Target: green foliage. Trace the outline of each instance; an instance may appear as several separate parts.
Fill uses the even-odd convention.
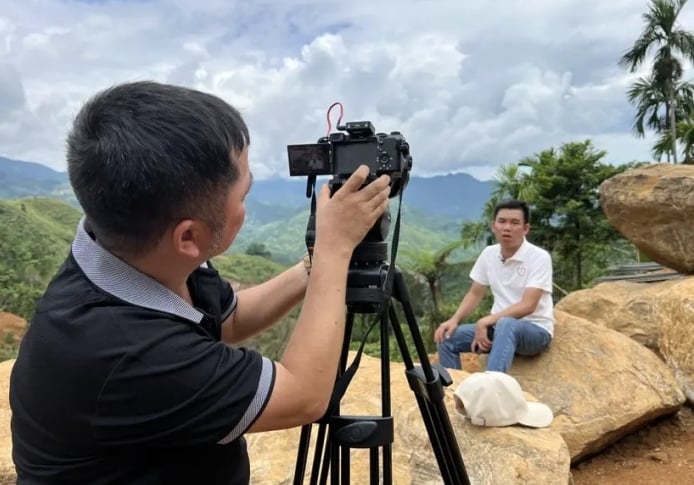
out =
[[[16,358],[17,357],[19,342],[18,338],[11,333],[7,332],[9,333],[5,333],[4,339],[0,343],[0,362]]]
[[[423,250],[415,251],[411,249],[407,249],[403,251],[403,256],[404,266],[414,273],[423,277],[427,284],[432,299],[433,311],[438,314],[438,307],[442,297],[440,282],[441,275],[448,265],[448,259],[452,253],[462,246],[462,241],[455,241],[436,251],[429,251]]]
[[[295,326],[299,314],[300,308],[295,308],[279,322],[269,329],[238,344],[240,346],[252,349],[273,360],[279,360],[293,330]]]
[[[270,251],[268,251],[264,244],[259,242],[254,241],[250,243],[246,249],[246,254],[259,256],[270,259],[272,255]]]
[[[37,302],[48,283],[67,256],[77,223],[81,216],[80,211],[69,205],[56,199],[40,198],[31,198],[8,201],[0,201],[0,226],[6,229],[0,233],[0,310],[11,312],[30,321]]]
[[[287,267],[261,256],[248,254],[220,255],[211,261],[214,266],[224,278],[239,283],[244,287],[260,284],[283,272]],[[298,317],[300,308],[296,308],[270,329],[239,344],[239,345],[255,350],[267,357],[275,360],[279,359]]]
[[[635,73],[646,60],[650,52],[655,52],[652,61],[652,70],[648,78],[639,78],[628,92],[628,99],[638,108],[633,127],[638,136],[645,136],[644,123],[659,134],[670,130],[668,158],[672,157],[673,162],[677,163],[678,156],[676,126],[678,121],[691,117],[694,86],[681,80],[683,73],[683,62],[694,62],[694,34],[679,27],[676,21],[688,0],[651,0],[647,12],[643,15],[644,29],[631,48],[623,54],[619,61],[620,66]],[[657,147],[656,153],[661,154],[665,151]]]
[[[228,254],[218,256],[212,259],[212,263],[222,276],[245,285],[254,285],[266,281],[286,269],[286,266],[275,262],[261,256],[246,254]]]

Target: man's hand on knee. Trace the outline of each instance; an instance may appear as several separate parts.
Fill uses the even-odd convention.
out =
[[[447,339],[451,337],[453,333],[456,329],[458,324],[454,319],[449,319],[438,326],[435,332],[434,337],[434,341],[438,344],[443,343]]]

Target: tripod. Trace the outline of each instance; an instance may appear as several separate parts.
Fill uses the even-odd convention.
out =
[[[444,396],[443,386],[449,386],[452,382],[449,373],[440,365],[431,367],[411,305],[405,280],[399,268],[382,263],[353,265],[348,275],[346,304],[347,308],[345,334],[336,384],[328,411],[320,421],[314,456],[310,484],[325,484],[329,473],[333,485],[350,485],[350,448],[370,448],[370,484],[392,485],[392,444],[394,440],[394,429],[390,398],[389,327],[395,337],[405,366],[408,383],[415,396],[445,485],[469,485],[469,481],[443,400]],[[382,416],[340,416],[339,402],[358,366],[365,338],[352,366],[346,370],[346,364],[354,319],[357,314],[376,314],[380,326]],[[310,441],[312,424],[302,427],[293,485],[303,484]],[[392,300],[400,301],[421,365],[414,367]],[[379,479],[380,458],[378,451],[382,451],[382,483]]]

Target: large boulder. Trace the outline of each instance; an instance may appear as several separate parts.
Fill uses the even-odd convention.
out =
[[[694,274],[694,253],[691,249],[691,242],[694,238],[694,226],[688,222],[694,211],[694,165],[676,165],[659,163],[645,166],[629,170],[605,180],[599,188],[601,206],[611,224],[651,259],[665,266],[687,274]]]
[[[670,280],[656,283],[639,283],[631,281],[618,281],[601,283],[593,287],[575,291],[562,298],[554,308],[575,316],[583,318],[593,323],[605,326],[624,334],[652,350],[659,351],[659,325],[663,317],[660,307],[661,295],[671,287],[678,284],[680,280]]]
[[[509,373],[516,377],[524,389],[552,408],[555,418],[551,427],[562,435],[568,446],[573,464],[599,451],[655,418],[675,413],[683,404],[685,397],[672,372],[655,354],[633,340],[613,330],[556,310],[555,335],[549,350],[535,357],[516,357]]]
[[[686,278],[661,293],[659,327],[660,338],[659,347],[669,366],[674,369],[675,377],[683,389],[689,404],[694,406],[694,278]]]
[[[661,355],[674,372],[676,379],[682,388],[690,405],[694,405],[694,333],[694,310],[692,306],[694,291],[694,277],[683,277],[678,279],[649,283],[638,283],[626,281],[605,282],[594,287],[573,292],[562,299],[554,308],[570,314],[613,329],[631,338]]]

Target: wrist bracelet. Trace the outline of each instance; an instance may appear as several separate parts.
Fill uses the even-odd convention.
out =
[[[310,275],[312,266],[312,261],[311,256],[307,252],[303,257],[303,261],[304,267],[308,275]]]

